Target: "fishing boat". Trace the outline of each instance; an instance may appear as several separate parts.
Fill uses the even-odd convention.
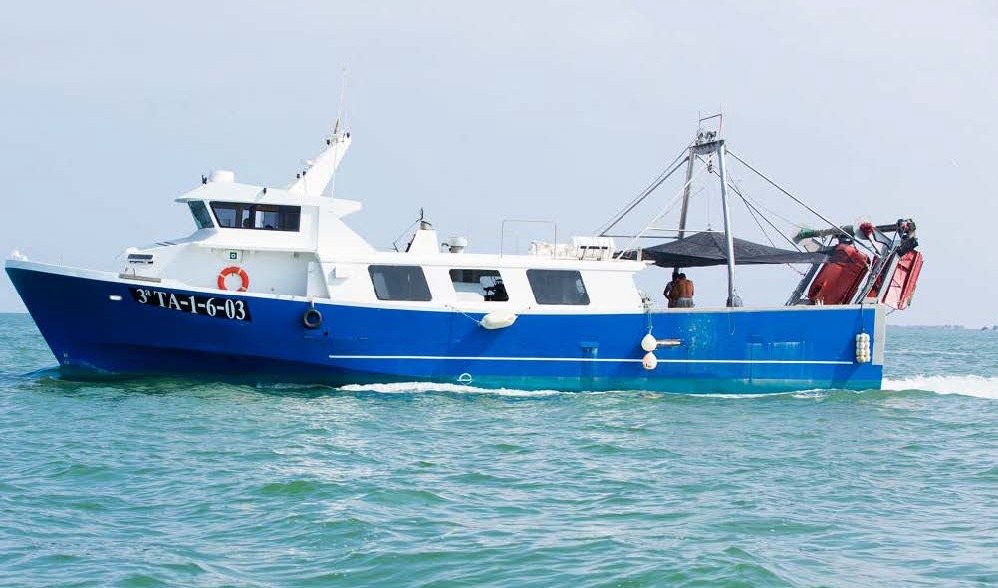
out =
[[[347,225],[346,218],[362,209],[361,202],[335,197],[333,176],[353,139],[337,122],[320,153],[284,187],[239,184],[232,171],[215,171],[175,201],[189,210],[197,230],[187,236],[126,250],[116,271],[104,271],[35,262],[16,252],[6,261],[6,272],[67,377],[173,375],[256,382],[301,382],[335,385],[422,381],[496,388],[579,390],[640,390],[692,393],[759,393],[821,388],[867,389],[880,387],[884,360],[885,312],[909,305],[922,261],[910,218],[878,226],[868,222],[804,230],[788,238],[789,249],[734,238],[729,209],[742,190],[727,177],[729,158],[757,171],[730,149],[706,116],[694,138],[648,187],[594,234],[532,243],[528,252],[471,253],[466,238],[442,239],[422,214],[403,247],[380,251]],[[711,266],[727,267],[727,305],[715,307],[668,307],[641,293],[634,278],[639,272]],[[744,306],[736,288],[736,265],[796,264],[804,275],[784,305]],[[660,214],[639,231],[617,235],[620,223],[670,177],[681,178],[680,169],[687,173],[674,202],[681,207],[680,223],[669,238],[655,237]],[[692,232],[685,226],[694,178],[705,176],[719,184],[724,230]],[[788,198],[798,198],[758,172]]]

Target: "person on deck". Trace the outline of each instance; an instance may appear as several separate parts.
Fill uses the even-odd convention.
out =
[[[484,299],[487,301],[508,301],[509,297],[504,282],[500,279],[496,279],[494,285],[484,287],[485,294]]]
[[[668,301],[668,307],[672,308],[676,306],[676,299],[678,298],[678,294],[676,291],[675,286],[680,274],[677,269],[673,271],[673,272],[671,281],[665,286],[663,293]]]
[[[680,273],[672,289],[676,296],[675,307],[682,308],[690,308],[694,307],[693,297],[694,295],[694,287],[693,282],[686,277],[685,273]]]

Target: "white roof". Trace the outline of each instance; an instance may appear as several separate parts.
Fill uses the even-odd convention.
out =
[[[235,183],[209,182],[176,198],[176,202],[185,203],[193,201],[219,201],[258,204],[306,206],[330,208],[340,217],[359,211],[362,207],[362,202],[343,199],[305,195],[280,188],[267,187],[265,194],[263,186]]]
[[[287,188],[278,188],[238,183],[233,181],[209,181],[177,198],[176,202],[185,203],[193,201],[215,200],[256,204],[307,206],[330,209],[341,218],[362,208],[362,202],[334,198],[322,195],[330,184],[336,169],[349,147],[351,140],[348,132],[336,130],[332,136],[327,139],[325,148]]]

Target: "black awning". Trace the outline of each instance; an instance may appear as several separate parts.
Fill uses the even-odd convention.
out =
[[[663,267],[702,267],[728,264],[724,234],[709,232],[701,232],[681,239],[642,249],[642,259],[653,260],[656,265]],[[827,260],[827,254],[822,252],[802,252],[781,249],[740,239],[734,238],[734,255],[736,265],[761,264],[820,263]],[[636,259],[636,251],[626,251],[622,256],[627,259]]]

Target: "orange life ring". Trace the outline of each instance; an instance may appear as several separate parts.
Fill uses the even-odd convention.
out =
[[[229,266],[220,272],[217,279],[217,285],[219,290],[227,290],[225,283],[225,278],[230,275],[238,275],[241,280],[241,287],[236,291],[243,292],[247,290],[249,283],[249,277],[245,270],[237,266]]]

